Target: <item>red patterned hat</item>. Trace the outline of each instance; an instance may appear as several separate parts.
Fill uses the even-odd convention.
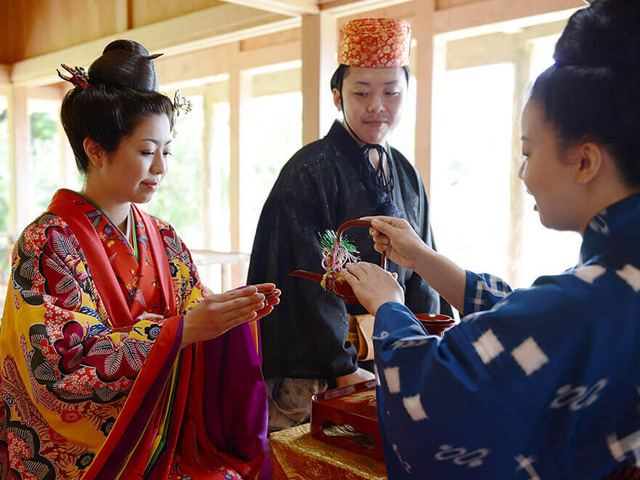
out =
[[[411,29],[408,21],[383,18],[366,18],[349,21],[341,28],[338,52],[338,62],[345,65],[359,67],[400,67],[408,65],[411,39]]]

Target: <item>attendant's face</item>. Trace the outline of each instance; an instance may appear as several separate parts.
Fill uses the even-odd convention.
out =
[[[106,158],[98,168],[94,169],[91,175],[99,175],[103,191],[115,203],[131,202],[136,203],[145,203],[149,202],[157,190],[167,171],[172,139],[169,121],[165,114],[153,114],[140,120],[132,134],[122,138],[118,147],[114,152],[106,154]]]
[[[541,223],[547,227],[559,230],[567,230],[580,231],[582,192],[576,180],[576,163],[574,147],[562,148],[558,137],[551,124],[545,121],[542,109],[538,105],[535,100],[530,100],[525,107],[522,117],[522,148],[523,160],[519,170],[519,176],[524,182],[528,191],[534,198],[536,203],[534,209],[539,212]]]
[[[383,144],[400,119],[406,96],[407,82],[404,70],[400,67],[383,68],[349,67],[343,82],[342,91],[342,105],[340,99],[340,92],[335,88],[333,92],[334,103],[338,109],[342,110],[346,121],[362,142],[376,144]]]

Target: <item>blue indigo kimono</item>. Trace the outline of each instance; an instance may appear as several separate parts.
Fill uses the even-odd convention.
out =
[[[463,321],[448,331],[443,338],[429,336],[410,311],[401,304],[389,302],[378,309],[374,334],[375,360],[380,385],[378,389],[378,412],[390,479],[515,479],[520,480],[601,479],[620,467],[640,467],[640,194],[608,207],[591,221],[583,238],[580,264],[560,275],[539,277],[531,287],[512,291],[504,282],[490,275],[467,272]]]

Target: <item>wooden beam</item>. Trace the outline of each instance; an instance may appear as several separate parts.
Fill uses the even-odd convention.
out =
[[[408,3],[410,0],[321,0],[319,3],[319,7],[321,11],[331,13],[339,17],[344,16],[355,15],[403,3]]]
[[[474,28],[473,32],[465,31],[462,36],[477,35],[496,30],[496,24],[510,21],[509,28],[516,28],[520,26],[530,25],[532,21],[531,17],[537,17],[533,23],[550,23],[565,18],[573,11],[586,5],[582,0],[487,0],[463,5],[435,12],[433,22],[435,35],[460,31]],[[454,32],[451,38],[457,38]]]
[[[10,83],[11,75],[11,67],[10,65],[0,64],[0,83],[4,84],[9,83]]]
[[[294,28],[296,29],[291,29],[257,37],[248,38],[241,41],[241,51],[246,52],[252,50],[259,49],[290,43],[300,43],[301,39],[301,28]]]
[[[236,5],[221,5],[154,24],[133,29],[121,34],[115,34],[72,47],[18,62],[12,66],[11,82],[18,85],[39,85],[52,83],[57,81],[55,70],[63,62],[70,65],[87,66],[91,61],[99,56],[103,48],[111,41],[125,36],[141,43],[152,52],[161,52],[169,56],[229,43],[254,36],[267,34],[300,26],[300,18],[288,18],[278,15]]]
[[[290,16],[300,16],[306,14],[315,14],[319,12],[319,8],[315,0],[224,0],[230,3],[239,4],[245,6],[278,14]]]
[[[217,46],[177,55],[157,58],[156,66],[162,89],[170,89],[177,85],[187,85],[193,83],[206,83],[227,74],[230,67],[228,59],[228,52],[226,46]]]
[[[301,92],[301,74],[300,67],[296,68],[262,74],[252,76],[250,81],[251,95],[252,98],[257,97],[297,92]]]
[[[446,70],[451,70],[481,66],[500,63],[509,63],[513,61],[514,51],[514,46],[522,44],[528,41],[560,34],[566,24],[566,20],[556,22],[536,25],[514,30],[513,32],[497,31],[490,34],[480,35],[448,41],[446,47]]]
[[[335,109],[330,88],[330,78],[337,65],[336,59],[337,45],[337,25],[335,17],[330,13],[322,13],[303,17],[302,24],[302,87],[303,109],[303,146],[323,136],[328,130],[332,120],[335,116]]]
[[[301,42],[292,42],[287,44],[283,44],[240,52],[239,54],[240,70],[256,69],[272,65],[277,65],[289,63],[297,61],[301,58]],[[278,67],[274,67],[274,70],[278,70]]]
[[[58,102],[62,100],[61,88],[60,87],[61,83],[54,85],[50,85],[38,87],[28,88],[27,91],[28,98],[31,99],[52,100]]]

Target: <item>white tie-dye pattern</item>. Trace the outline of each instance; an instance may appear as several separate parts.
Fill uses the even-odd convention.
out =
[[[392,349],[395,350],[403,348],[408,348],[420,346],[425,344],[431,341],[434,341],[434,337],[428,337],[422,336],[418,338],[407,339],[403,339],[395,341],[392,345]]]
[[[640,467],[640,430],[628,435],[619,440],[615,433],[607,436],[607,443],[612,456],[618,461],[623,461],[630,452],[634,455],[636,463],[636,467]]]
[[[605,220],[607,212],[606,209],[599,214],[589,223],[589,227],[593,230],[607,236],[611,233],[610,232],[609,227],[607,221]]]
[[[512,351],[512,355],[516,361],[528,376],[538,370],[545,364],[549,362],[548,358],[532,337],[529,337]]]
[[[492,331],[493,330],[487,330],[477,341],[472,343],[472,345],[478,354],[484,364],[491,363],[490,362],[504,351],[504,347]]]
[[[530,476],[528,480],[540,480],[540,478],[533,466],[534,458],[533,456],[526,457],[522,455],[518,455],[514,458],[518,463],[516,470],[524,470]]]
[[[629,264],[627,264],[620,270],[616,271],[617,275],[621,278],[637,293],[640,289],[640,270]]]
[[[417,422],[419,421],[428,420],[428,417],[421,403],[420,394],[416,394],[418,395],[403,398],[403,404],[407,412],[412,419],[412,420]]]
[[[393,450],[400,463],[403,467],[407,473],[411,473],[412,468],[410,464],[407,462],[405,462],[400,454],[399,450],[397,446],[398,445],[393,444],[392,447]]]
[[[575,269],[572,273],[577,277],[587,283],[592,284],[600,277],[606,272],[606,268],[600,265],[591,265]]]
[[[400,380],[399,367],[390,367],[384,369],[384,373],[388,389],[390,393],[400,393]]]

